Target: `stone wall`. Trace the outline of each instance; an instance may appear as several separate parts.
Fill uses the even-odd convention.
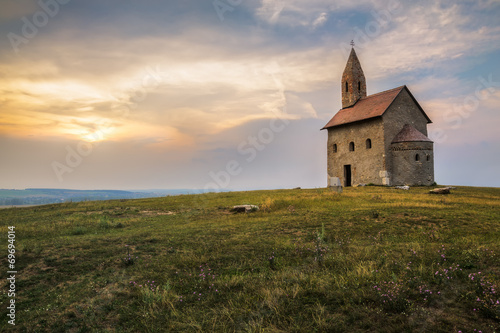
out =
[[[379,172],[385,170],[385,148],[382,119],[380,117],[365,121],[328,129],[327,160],[327,165],[328,177],[337,177],[341,179],[342,185],[345,185],[344,170],[344,165],[351,165],[352,181],[353,185],[361,183],[372,183],[382,185],[382,180]],[[371,149],[366,149],[366,140],[371,138]],[[349,146],[350,142],[354,142],[355,150],[349,152]],[[337,144],[337,152],[333,151],[333,144]]]
[[[400,143],[396,143],[391,145],[391,153],[393,165],[392,180],[392,185],[432,185],[434,182],[434,167],[433,146],[433,142],[404,142]]]
[[[427,118],[422,113],[406,90],[404,88],[382,117],[384,121],[384,128],[385,154],[390,157],[387,160],[387,170],[391,179],[393,178],[395,162],[391,159],[391,143],[394,138],[402,129],[405,124],[410,124],[423,134],[427,136]],[[432,172],[432,178],[434,177],[433,170]]]

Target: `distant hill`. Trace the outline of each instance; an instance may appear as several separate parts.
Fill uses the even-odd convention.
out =
[[[98,200],[125,199],[131,199],[161,197],[168,195],[190,194],[203,193],[203,190],[191,189],[168,189],[146,190],[129,191],[115,190],[84,190],[62,189],[29,188],[22,190],[0,189],[0,206],[38,205],[45,204],[68,202],[93,201]]]

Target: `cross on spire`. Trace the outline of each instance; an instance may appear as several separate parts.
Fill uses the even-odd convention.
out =
[[[352,47],[352,49],[355,45],[354,40],[351,40],[350,44]]]

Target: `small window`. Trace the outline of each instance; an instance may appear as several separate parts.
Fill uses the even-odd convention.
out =
[[[370,149],[372,148],[372,144],[371,139],[367,139],[366,142],[366,149]]]
[[[358,80],[358,92],[362,91],[361,90],[361,84]]]
[[[416,154],[415,157],[415,161],[420,161],[420,157],[419,154]]]
[[[349,145],[349,151],[354,151],[355,149],[355,147],[354,142],[350,142]]]
[[[348,92],[348,83],[346,80],[345,85],[345,91]]]
[[[333,149],[332,149],[335,154],[337,151],[337,144],[333,144]]]
[[[427,161],[430,161],[430,155],[427,155]]]

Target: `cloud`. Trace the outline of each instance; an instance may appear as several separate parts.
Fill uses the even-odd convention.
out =
[[[345,15],[346,12],[354,10],[364,10],[385,8],[389,5],[383,1],[375,1],[364,0],[355,2],[346,0],[341,0],[333,2],[329,0],[312,0],[308,1],[296,0],[262,0],[260,6],[255,10],[256,17],[263,22],[274,24],[278,24],[290,27],[309,27],[316,28],[324,24],[330,15],[339,18],[340,15]]]
[[[12,59],[0,68],[3,104],[0,108],[5,117],[23,123],[22,119],[33,118],[39,121],[24,122],[22,130],[3,123],[3,133],[20,136],[39,130],[29,125],[38,126],[40,122],[44,123],[46,135],[60,135],[87,138],[96,131],[87,124],[102,123],[112,123],[108,135],[119,135],[122,139],[126,134],[121,128],[128,128],[134,123],[168,126],[185,135],[194,130],[198,133],[213,133],[253,120],[274,117],[276,113],[282,113],[287,100],[286,91],[309,91],[322,82],[329,80],[331,74],[323,70],[325,53],[321,48],[310,50],[299,50],[283,55],[275,50],[267,52],[269,56],[239,51],[230,56],[226,55],[233,45],[222,46],[208,44],[198,45],[197,29],[177,37],[172,37],[166,41],[150,37],[132,39],[123,47],[109,49],[103,46],[108,37],[79,40],[57,35],[54,40],[46,41],[55,48],[46,46],[35,53]],[[298,107],[294,98],[294,105],[285,116],[293,119],[316,116],[310,105]],[[136,131],[130,131],[128,136],[145,135],[149,130],[149,126],[136,127]],[[62,58],[55,54],[62,43],[66,44]],[[31,61],[35,55],[43,60],[39,62]],[[212,38],[223,38],[204,33]],[[187,57],[181,54],[191,50]],[[135,61],[124,61],[119,58],[130,59]]]
[[[396,13],[390,16],[390,20],[377,21],[376,14],[365,24],[354,29],[359,33],[362,43],[357,45],[366,54],[365,56],[373,60],[369,62],[367,68],[372,78],[379,78],[399,72],[409,72],[429,68],[434,68],[438,65],[449,66],[450,60],[459,58],[475,56],[479,48],[484,52],[495,49],[500,39],[500,27],[496,25],[483,25],[470,6],[463,6],[447,1],[439,1],[431,3],[418,3],[407,4]],[[370,26],[378,26],[378,30],[374,28],[370,30]],[[381,21],[385,24],[376,24]],[[369,25],[370,21],[374,25]]]
[[[328,19],[328,14],[326,12],[322,12],[315,20],[312,24],[313,27],[316,28],[323,25]]]
[[[472,89],[467,93],[450,97],[440,98],[436,98],[425,101],[422,105],[426,111],[433,110],[429,114],[434,123],[429,128],[434,139],[438,144],[448,146],[457,146],[471,144],[475,145],[481,142],[500,143],[496,124],[500,123],[500,115],[497,111],[500,107],[500,93],[498,89],[493,93],[484,88],[479,90]]]
[[[270,23],[276,23],[278,20],[281,13],[286,5],[286,0],[262,0],[262,4],[260,8],[258,8],[257,13],[258,16],[266,20]]]

